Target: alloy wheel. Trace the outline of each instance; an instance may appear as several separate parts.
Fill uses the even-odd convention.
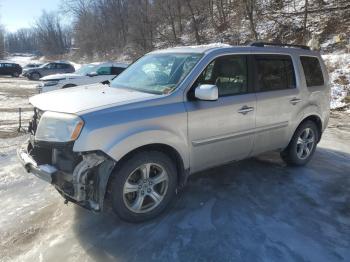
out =
[[[302,132],[298,138],[297,143],[296,149],[298,158],[303,160],[309,157],[312,152],[315,142],[315,136],[314,131],[310,128],[305,128]]]
[[[145,213],[150,211],[156,208],[161,203],[165,196],[167,192],[168,188],[169,178],[167,173],[164,167],[159,164],[151,163],[147,163],[140,166],[130,173],[125,182],[123,189],[123,198],[125,206],[131,211],[137,213]]]

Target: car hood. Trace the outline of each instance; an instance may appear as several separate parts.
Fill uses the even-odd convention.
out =
[[[158,95],[118,88],[112,88],[107,85],[97,84],[91,85],[81,86],[44,93],[31,97],[29,100],[32,105],[37,108],[44,111],[51,111],[67,113],[77,113],[88,110],[95,109],[102,107],[128,104],[129,103],[145,100],[158,96]]]
[[[70,74],[55,74],[46,76],[41,78],[40,80],[45,81],[55,80],[60,79],[72,79],[84,77],[81,75],[72,73]]]

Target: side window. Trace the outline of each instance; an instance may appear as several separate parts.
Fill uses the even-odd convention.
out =
[[[49,69],[55,69],[56,68],[56,64],[55,63],[51,63],[47,65],[46,68]]]
[[[319,86],[324,85],[324,80],[322,70],[318,58],[314,57],[301,56],[300,58],[303,69],[305,76],[307,87],[314,86]]]
[[[111,67],[102,67],[98,69],[97,72],[98,75],[111,75]]]
[[[218,87],[219,95],[220,97],[225,96],[243,94],[248,92],[247,78],[247,57],[240,55],[232,55],[220,57],[212,61],[206,68],[199,77],[196,82],[196,86],[203,84],[214,84]]]
[[[58,70],[59,69],[67,69],[71,66],[68,64],[56,64]]]
[[[287,89],[296,88],[294,68],[292,61],[289,56],[279,55],[255,55],[256,73],[256,83],[259,91],[270,91]]]
[[[125,68],[119,67],[112,67],[111,72],[112,75],[118,75],[125,70]]]

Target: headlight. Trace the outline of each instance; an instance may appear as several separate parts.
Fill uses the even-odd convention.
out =
[[[79,117],[75,115],[71,114],[59,113],[46,111],[40,119],[35,136],[35,140],[41,141],[56,142],[67,142],[76,140],[80,134],[84,124],[83,120]]]

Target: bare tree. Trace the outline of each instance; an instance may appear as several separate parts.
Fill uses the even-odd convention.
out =
[[[0,26],[0,59],[3,59],[5,55],[5,33],[4,29]]]
[[[41,50],[44,54],[53,55],[60,55],[66,53],[70,49],[71,41],[69,29],[63,27],[57,14],[53,13],[48,13],[44,11],[39,19],[37,20],[35,28],[35,33],[37,36],[39,44]]]
[[[255,17],[257,5],[257,1],[255,0],[246,0],[245,3],[246,14],[249,21],[251,33],[253,36],[254,40],[258,40],[258,34],[256,28],[256,21]]]
[[[192,0],[185,0],[187,6],[190,14],[191,23],[192,25],[192,29],[194,33],[196,41],[197,44],[201,44],[201,38],[199,32],[199,23],[198,19],[197,19],[194,11],[193,2]]]

